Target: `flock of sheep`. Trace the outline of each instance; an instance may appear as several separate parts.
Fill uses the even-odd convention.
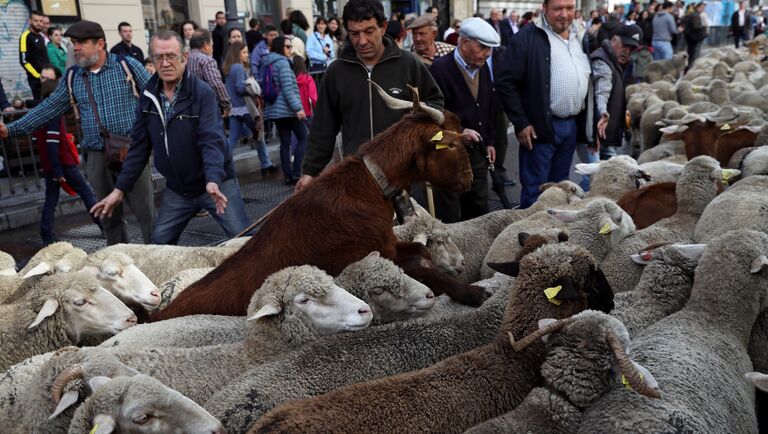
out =
[[[117,245],[89,254],[64,242],[41,249],[19,272],[12,257],[0,252],[0,390],[0,433],[414,432],[531,433],[685,432],[758,433],[758,415],[768,412],[756,388],[768,390],[768,338],[768,159],[757,141],[733,151],[724,163],[719,139],[709,149],[681,133],[712,124],[721,132],[756,127],[759,141],[765,120],[762,108],[745,109],[727,101],[744,102],[768,84],[767,72],[744,51],[712,50],[674,84],[662,79],[679,74],[674,63],[655,66],[661,80],[628,91],[636,131],[632,133],[644,151],[638,160],[623,155],[598,163],[577,165],[577,172],[592,176],[589,193],[570,181],[545,185],[539,201],[527,210],[501,210],[463,223],[443,224],[418,207],[416,215],[393,229],[400,240],[424,243],[439,269],[461,281],[483,287],[490,298],[478,308],[462,305],[434,292],[375,251],[333,277],[311,265],[289,267],[269,276],[251,298],[246,317],[195,315],[144,324],[144,320],[243,246],[244,238],[216,247]]]

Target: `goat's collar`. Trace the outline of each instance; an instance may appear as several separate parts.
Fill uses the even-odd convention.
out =
[[[384,197],[391,200],[403,191],[401,189],[391,185],[383,172],[378,165],[369,159],[368,156],[364,156],[363,161],[369,173],[381,190]]]

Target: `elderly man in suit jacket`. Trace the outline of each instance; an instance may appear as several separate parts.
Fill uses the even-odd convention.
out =
[[[470,219],[488,212],[488,185],[487,178],[488,158],[495,160],[494,142],[496,109],[495,92],[490,70],[486,62],[493,48],[500,46],[500,37],[491,25],[479,18],[470,18],[463,21],[459,33],[458,46],[451,54],[438,58],[433,62],[430,71],[444,95],[446,108],[459,116],[465,139],[472,144],[468,150],[474,176],[470,191],[460,194],[439,189],[435,191],[435,209],[437,217],[446,222],[453,222]],[[482,140],[487,147],[487,155],[485,146],[480,146]]]

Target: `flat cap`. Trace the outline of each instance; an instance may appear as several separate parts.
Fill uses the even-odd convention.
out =
[[[486,47],[496,47],[500,46],[500,39],[499,35],[493,27],[486,21],[477,17],[472,17],[462,21],[460,29],[460,35],[475,40]]]
[[[100,24],[91,21],[83,20],[71,25],[64,34],[64,36],[80,40],[87,39],[92,39],[105,38],[105,34]]]
[[[615,29],[613,33],[614,36],[619,36],[621,40],[622,44],[633,47],[639,46],[642,39],[643,35],[642,31],[640,27],[636,25],[621,25]]]
[[[418,17],[411,22],[407,27],[408,30],[422,27],[427,26],[437,26],[433,15],[431,14],[425,14]]]

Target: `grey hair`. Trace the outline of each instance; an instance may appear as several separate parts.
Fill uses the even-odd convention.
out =
[[[179,44],[181,54],[185,53],[185,43],[183,39],[179,34],[174,31],[170,30],[162,30],[152,36],[149,46],[150,56],[152,55],[152,42],[155,40],[161,40],[165,41],[175,39]]]

